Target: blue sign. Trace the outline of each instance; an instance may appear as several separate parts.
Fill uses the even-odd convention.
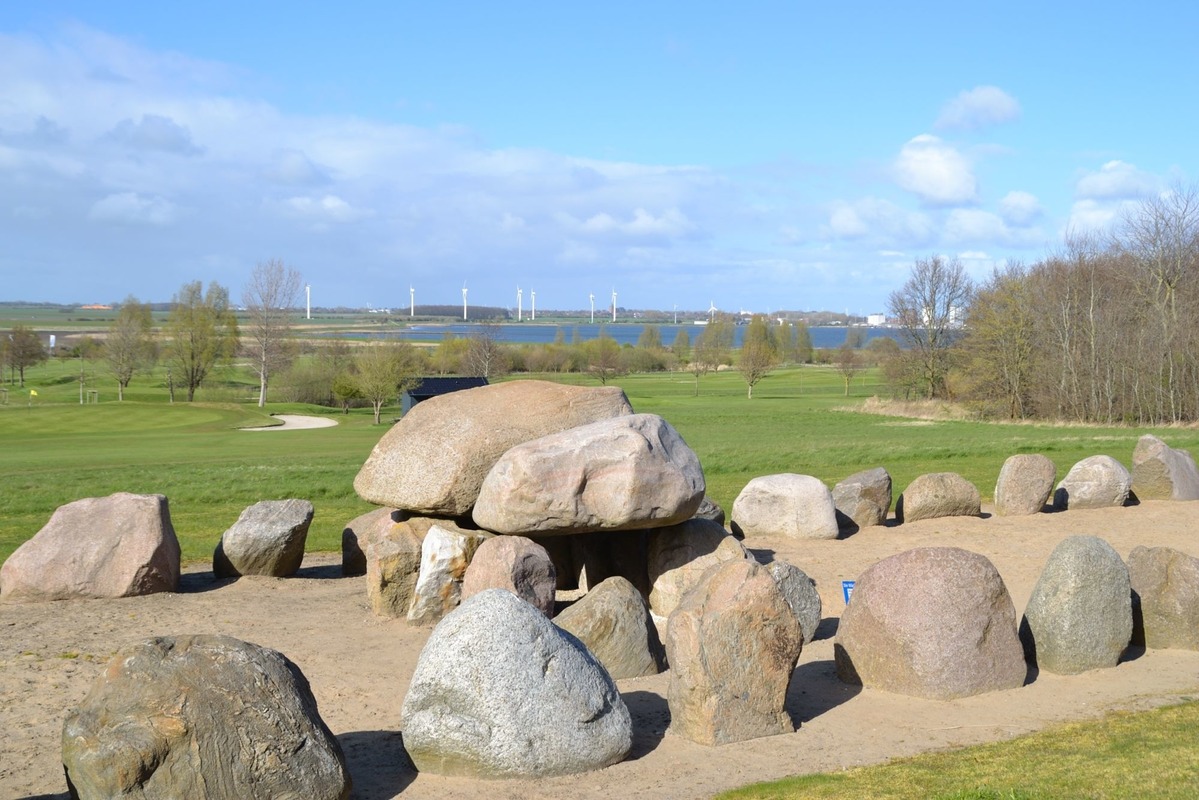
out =
[[[852,580],[842,580],[842,587],[845,604],[849,603],[853,592],[856,581]]]

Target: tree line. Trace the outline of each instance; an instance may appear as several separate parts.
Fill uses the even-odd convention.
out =
[[[1199,195],[1194,188],[1178,187],[1130,207],[1107,235],[1070,235],[1060,250],[1030,265],[1010,264],[974,287],[958,262],[935,257],[917,261],[908,282],[890,297],[889,310],[900,326],[906,346],[885,364],[886,377],[897,396],[957,399],[970,404],[985,416],[1159,425],[1199,420]]]

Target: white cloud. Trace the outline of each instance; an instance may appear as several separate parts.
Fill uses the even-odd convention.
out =
[[[978,209],[955,209],[950,212],[945,221],[943,230],[945,238],[950,242],[971,244],[982,242],[999,243],[1006,242],[1010,237],[1008,229],[1002,218],[991,212]]]
[[[169,201],[160,197],[143,197],[134,192],[124,192],[106,196],[92,205],[88,216],[95,221],[162,226],[172,223],[176,217],[176,207]]]
[[[1138,198],[1153,193],[1158,189],[1159,181],[1153,176],[1140,170],[1133,165],[1119,160],[1113,160],[1104,164],[1098,172],[1091,172],[1080,178],[1076,186],[1076,193],[1079,198],[1097,200]]]
[[[135,150],[150,150],[192,156],[200,154],[202,150],[194,144],[189,130],[168,117],[154,114],[144,114],[140,121],[124,119],[117,123],[115,127],[106,134],[104,138]]]
[[[1012,225],[1021,226],[1026,226],[1032,223],[1043,214],[1043,210],[1037,197],[1029,192],[1016,190],[1010,192],[999,201],[1000,213],[1005,221]]]
[[[925,202],[934,205],[952,205],[972,203],[977,196],[977,183],[969,160],[954,148],[935,136],[925,134],[914,138],[903,146],[893,166],[895,180],[900,187],[917,195]]]
[[[281,184],[294,185],[321,185],[329,183],[330,179],[325,169],[317,165],[302,151],[290,149],[280,151],[275,154],[271,163],[263,172],[264,177]]]
[[[1066,227],[1063,233],[1077,233],[1100,232],[1108,230],[1121,212],[1121,203],[1102,202],[1090,199],[1083,199],[1075,202],[1072,206]]]
[[[869,238],[873,240],[882,240],[890,244],[902,247],[925,244],[933,233],[931,220],[923,213],[910,211],[884,199],[868,197],[849,203],[840,200],[834,204],[830,212],[827,230],[833,237],[843,239]]]
[[[1020,117],[1021,110],[1019,104],[1011,95],[997,87],[984,85],[962,92],[943,107],[934,125],[937,130],[978,130],[1014,120]]]
[[[591,236],[615,236],[629,239],[644,240],[648,239],[665,240],[688,235],[694,227],[686,215],[677,208],[668,208],[657,216],[642,207],[633,208],[630,217],[624,218],[605,212],[596,213],[581,221],[567,213],[558,215],[560,222],[568,229],[575,233]]]
[[[285,203],[288,208],[301,215],[323,221],[343,223],[354,221],[370,215],[370,212],[356,209],[343,199],[335,195],[328,194],[318,198],[300,196],[288,198]]]

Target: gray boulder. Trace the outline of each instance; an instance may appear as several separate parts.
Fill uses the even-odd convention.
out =
[[[1050,458],[1039,454],[1018,454],[1010,457],[1004,462],[998,477],[994,492],[995,513],[999,516],[1016,516],[1036,514],[1042,511],[1052,492],[1056,475],[1056,467]]]
[[[445,617],[433,631],[421,653],[400,713],[405,748],[420,772],[485,778],[566,775],[597,769],[624,760],[632,744],[631,716],[609,675],[576,638],[558,629],[539,611],[506,590],[492,589],[473,596]]]
[[[878,467],[853,474],[835,485],[831,491],[841,532],[852,533],[866,527],[883,525],[892,502],[892,478],[884,468]]]
[[[507,589],[540,610],[548,617],[553,617],[557,579],[555,567],[546,549],[532,540],[518,536],[495,536],[481,542],[466,569],[462,580],[461,599],[464,600],[487,589],[496,588]]]
[[[698,584],[703,573],[709,567],[727,560],[745,560],[749,556],[742,544],[722,527],[709,520],[693,519],[678,525],[648,532],[647,563],[648,578],[651,586],[649,601],[652,613],[664,618],[670,615],[688,591]]]
[[[82,499],[59,507],[40,531],[15,550],[0,569],[0,597],[9,601],[35,602],[76,598],[114,598],[177,591],[180,577],[180,548],[170,518],[166,496],[119,493],[107,497]]]
[[[734,532],[746,536],[778,535],[801,539],[836,539],[839,532],[833,498],[828,488],[818,479],[812,476],[784,473],[754,478],[745,486],[733,503],[731,525]]]
[[[1115,666],[1130,643],[1132,630],[1131,589],[1129,571],[1121,558],[1108,543],[1095,536],[1071,536],[1061,541],[1051,554],[1034,589],[1026,608],[1020,631],[1027,659],[1040,669],[1057,674],[1070,675],[1093,669]]]
[[[69,711],[62,733],[62,757],[72,798],[187,798],[221,800],[227,798],[341,800],[349,797],[351,785],[340,746],[319,715],[310,687],[298,667],[278,652],[224,636],[178,636],[152,639],[119,649],[79,707]]]
[[[1125,504],[1130,494],[1132,481],[1130,472],[1114,458],[1104,455],[1097,455],[1083,459],[1073,466],[1055,490],[1053,503],[1055,510],[1119,507]]]
[[[667,526],[692,518],[704,495],[705,482],[698,457],[669,423],[655,414],[635,414],[611,418],[552,434],[512,447],[499,458],[482,483],[473,512],[474,522],[484,529],[505,534],[570,534]]]
[[[910,483],[896,502],[896,519],[898,523],[914,522],[919,520],[955,516],[978,516],[981,512],[981,500],[979,491],[973,484],[956,473],[946,472],[920,475]]]
[[[800,569],[788,563],[776,560],[767,565],[768,571],[778,585],[787,603],[800,625],[803,636],[804,645],[812,642],[822,618],[822,602],[813,579]]]
[[[718,504],[705,495],[695,513],[694,517],[713,521],[722,526],[724,525],[726,518],[725,510]]]
[[[420,568],[414,588],[412,602],[407,614],[408,622],[419,625],[433,625],[460,603],[462,585],[466,571],[477,549],[492,534],[481,531],[465,530],[447,521],[439,521],[430,527],[422,540]]]
[[[430,528],[442,520],[424,517],[415,517],[396,522],[386,521],[376,528],[367,528],[367,538],[360,539],[367,564],[366,574],[367,594],[373,612],[379,616],[391,618],[405,618],[411,608],[420,571],[423,541]]]
[[[1138,441],[1133,453],[1132,490],[1139,500],[1159,499],[1187,501],[1199,499],[1199,468],[1188,451],[1171,448],[1160,439],[1151,435],[1143,435]]]
[[[519,380],[455,392],[429,399],[415,406],[381,438],[356,477],[353,486],[361,498],[376,504],[434,516],[457,517],[470,513],[484,479],[500,456],[515,445],[592,422],[633,413],[628,401],[619,387],[574,387],[542,381]]]
[[[305,500],[289,499],[277,501],[261,501],[244,510],[235,524],[226,530],[216,548],[213,559],[213,574],[219,578],[252,575],[282,577],[294,575],[302,564],[307,534],[314,513],[313,504]]]
[[[696,588],[686,596],[669,618],[666,648],[671,670],[667,697],[671,715],[670,732],[692,741],[709,746],[792,732],[795,727],[785,709],[786,692],[803,643],[801,628],[768,570],[750,559],[726,562],[710,569]]]
[[[614,576],[603,581],[555,617],[554,624],[578,638],[604,667],[615,680],[659,674],[665,667],[665,653],[645,600],[639,591],[625,578]]]
[[[844,682],[922,698],[946,700],[1022,686],[1027,672],[1016,626],[1015,610],[1002,578],[986,557],[958,548],[936,547],[910,550],[879,561],[857,579],[852,597],[840,619],[834,650],[837,674]]]
[[[1149,648],[1199,650],[1199,560],[1172,548],[1138,546],[1129,554],[1128,563],[1134,606],[1134,628],[1133,641]]]
[[[357,517],[345,525],[342,535],[342,574],[346,577],[366,575],[367,561],[364,546],[365,541],[376,534],[378,529],[393,522],[393,509],[379,508]]]

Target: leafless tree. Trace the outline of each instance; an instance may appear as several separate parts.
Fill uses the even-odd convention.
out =
[[[904,342],[911,351],[911,359],[918,371],[920,383],[926,396],[930,398],[945,396],[952,348],[959,337],[960,323],[964,320],[973,292],[971,282],[960,262],[935,256],[916,261],[910,277],[900,290],[892,293],[889,300],[889,312],[898,322]]]
[[[847,341],[840,346],[834,358],[834,365],[844,380],[844,393],[847,397],[852,379],[863,369],[863,365],[856,349]]]
[[[507,352],[500,342],[501,329],[497,323],[480,323],[469,337],[469,343],[465,355],[465,369],[471,375],[489,378],[506,374],[509,368]]]
[[[261,409],[266,403],[268,386],[271,376],[290,362],[292,357],[291,316],[298,301],[302,285],[301,275],[278,258],[256,264],[242,295],[242,302],[247,314],[247,347],[260,381],[258,405]]]
[[[355,368],[353,383],[358,395],[372,404],[375,425],[380,424],[382,405],[396,398],[399,393],[419,386],[423,367],[420,356],[415,347],[406,342],[388,342],[363,346],[356,355],[354,361]],[[348,397],[350,393],[341,392]]]

